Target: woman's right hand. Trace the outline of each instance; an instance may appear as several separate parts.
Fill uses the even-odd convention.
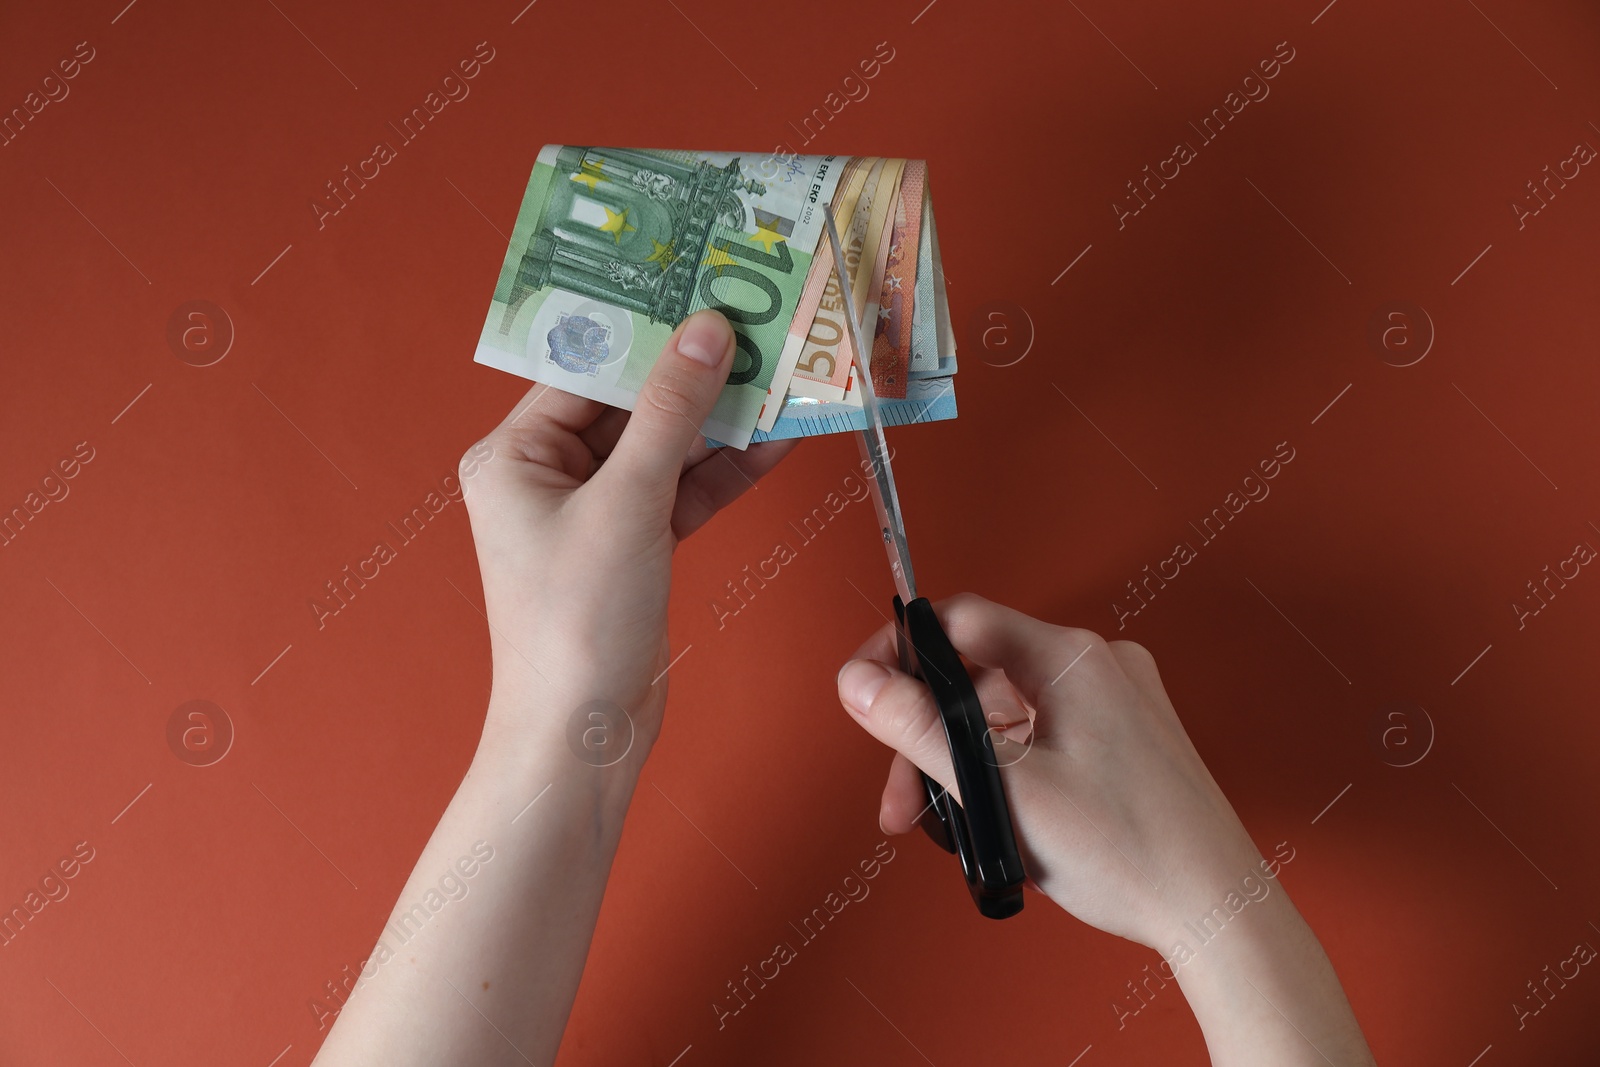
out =
[[[1106,642],[1093,632],[1050,625],[975,595],[961,594],[934,606],[953,645],[977,668],[971,672],[992,731],[1012,724],[993,738],[1031,884],[1088,924],[1168,954],[1184,923],[1203,915],[1250,875],[1263,878],[1261,855],[1194,748],[1165,693],[1154,660],[1142,646],[1126,641]],[[839,674],[839,694],[844,705],[873,736],[896,751],[881,805],[880,823],[887,832],[907,832],[928,803],[916,769],[921,768],[960,800],[936,706],[926,685],[898,670],[894,629],[889,625],[873,635]]]
[[[1236,1066],[1337,1063],[1355,1066],[1374,1062],[1330,962],[1310,929],[1274,879],[1295,854],[1286,841],[1265,861],[1183,729],[1148,651],[1129,641],[1107,642],[1090,631],[1054,626],[966,593],[934,605],[951,643],[973,665],[973,681],[988,719],[1029,882],[1065,909],[1093,926],[1153,948],[1166,960],[1159,972],[1149,968],[1138,984],[1151,995],[1175,977],[1201,1026],[1214,1064]],[[876,632],[839,673],[840,699],[862,727],[896,752],[883,795],[880,822],[886,832],[908,832],[928,806],[919,768],[957,797],[946,738],[929,688],[898,669],[893,625]],[[1144,996],[1112,987],[1119,1029],[1144,1008]]]

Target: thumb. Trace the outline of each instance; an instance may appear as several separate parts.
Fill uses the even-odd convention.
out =
[[[734,330],[720,312],[705,308],[686,319],[667,342],[638,395],[635,407],[615,448],[597,476],[618,480],[620,491],[634,498],[655,499],[670,509],[685,456],[726,382],[735,346]]]
[[[838,677],[839,696],[846,710],[875,738],[905,757],[952,794],[956,794],[947,738],[934,700],[926,683],[869,658],[846,662]]]

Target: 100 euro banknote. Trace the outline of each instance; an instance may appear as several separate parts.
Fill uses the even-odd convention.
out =
[[[812,417],[803,428],[775,426],[793,407],[785,404],[795,359],[785,348],[812,331],[810,306],[797,318],[808,283],[832,261],[813,263],[823,242],[822,208],[834,202],[852,156],[771,156],[550,145],[540,150],[522,202],[475,355],[478,362],[628,410],[677,323],[698,309],[715,307],[732,323],[738,344],[729,378],[702,429],[707,436],[743,449],[758,426],[792,436],[828,424]],[[932,284],[932,277],[917,277],[918,290]]]

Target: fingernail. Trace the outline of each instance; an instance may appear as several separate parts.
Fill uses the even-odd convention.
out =
[[[849,709],[859,714],[864,714],[868,712],[875,697],[890,677],[889,671],[880,664],[869,660],[852,660],[843,666],[837,680],[841,699]]]
[[[702,311],[695,314],[686,321],[678,342],[678,350],[688,358],[709,367],[719,367],[728,346],[730,328],[721,316],[713,313]]]

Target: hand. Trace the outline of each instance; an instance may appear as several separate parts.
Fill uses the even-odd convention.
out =
[[[1087,923],[1158,950],[1164,962],[1140,981],[1177,980],[1200,1023],[1215,1064],[1233,1067],[1335,1062],[1369,1066],[1373,1060],[1328,958],[1284,891],[1269,884],[1294,851],[1273,850],[1278,864],[1265,862],[1188,738],[1165,692],[1151,654],[1131,641],[1106,642],[1092,632],[1052,626],[970,594],[934,606],[953,645],[977,667],[972,678],[988,718],[1025,866],[1035,888]],[[896,751],[882,799],[880,822],[888,832],[909,832],[927,803],[918,768],[956,795],[946,736],[927,685],[897,670],[895,629],[889,625],[873,635],[839,673],[842,703],[869,732]],[[1121,1029],[1144,1005],[1131,996],[1111,1001]]]
[[[481,567],[493,652],[493,692],[478,752],[411,874],[372,957],[317,1058],[318,1067],[379,1063],[401,1067],[451,1063],[549,1063],[554,1059],[577,988],[637,773],[657,735],[666,696],[666,614],[672,553],[678,543],[780,460],[790,444],[727,452],[706,447],[698,431],[729,374],[736,338],[721,314],[706,310],[689,317],[671,337],[629,413],[542,386],[535,386],[502,424],[463,456],[460,473]],[[626,710],[635,731],[616,772],[599,773],[565,749],[567,723],[582,704],[603,700]],[[441,870],[470,878],[466,856],[494,867],[471,887],[472,903],[441,910],[415,903],[439,894]],[[402,964],[386,942],[421,911],[429,936],[405,944]],[[545,794],[537,818],[518,819]]]
[[[991,728],[1011,725],[993,738],[1031,884],[1089,924],[1167,953],[1186,921],[1204,914],[1252,872],[1259,881],[1261,856],[1194,748],[1164,691],[1154,660],[1142,646],[1126,641],[1107,642],[1091,632],[1052,626],[973,595],[960,595],[935,606],[954,647],[979,666],[972,676]],[[946,739],[927,686],[898,670],[893,626],[874,633],[840,673],[841,701],[869,732],[896,751],[882,801],[880,821],[888,832],[907,832],[927,803],[918,767],[956,795]]]
[[[484,738],[513,747],[560,745],[569,715],[591,700],[604,700],[627,711],[635,732],[629,763],[638,766],[659,732],[668,679],[654,680],[670,663],[666,630],[671,556],[677,544],[747,489],[789,451],[794,442],[755,445],[745,451],[709,448],[699,431],[729,374],[735,347],[734,333],[722,314],[708,309],[688,317],[670,339],[642,389],[632,414],[542,385],[535,386],[504,421],[462,460],[462,478],[481,570],[492,643],[493,691]]]

